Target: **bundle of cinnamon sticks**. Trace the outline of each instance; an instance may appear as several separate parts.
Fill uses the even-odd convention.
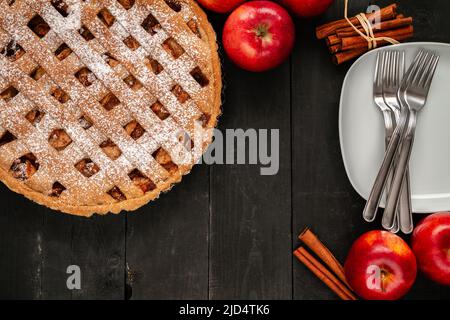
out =
[[[343,267],[334,256],[331,252],[308,227],[299,236],[299,240],[305,245],[294,250],[294,254],[298,259],[301,262],[338,296],[343,300],[357,300],[357,298],[350,287],[346,280]]]
[[[338,65],[355,58],[368,51],[370,47],[367,40],[363,37],[350,25],[346,19],[341,19],[320,26],[316,28],[316,37],[319,39],[325,39],[329,50],[333,57],[333,61]],[[387,37],[401,42],[414,36],[413,17],[407,17],[397,12],[398,7],[395,3],[383,8],[377,12],[365,15],[371,23],[374,37],[377,38]],[[366,33],[360,21],[357,17],[348,18],[356,28],[364,34]],[[375,46],[379,47],[390,44],[385,40],[379,40]]]

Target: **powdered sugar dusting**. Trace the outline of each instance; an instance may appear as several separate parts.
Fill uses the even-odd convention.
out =
[[[22,115],[37,107],[45,113],[39,123],[32,125],[23,116],[16,122],[18,107],[11,109],[16,113],[1,111],[9,109],[0,101],[0,127],[10,130],[19,138],[14,156],[20,156],[24,146],[39,159],[39,170],[25,183],[31,188],[50,196],[54,181],[64,186],[59,200],[72,205],[91,205],[112,203],[116,201],[107,193],[115,186],[129,199],[142,196],[142,192],[126,174],[136,168],[158,184],[167,179],[168,174],[162,163],[158,163],[153,154],[160,146],[168,153],[175,164],[192,166],[197,160],[178,139],[178,133],[185,130],[193,137],[194,120],[201,116],[206,104],[214,98],[205,96],[205,91],[189,73],[198,66],[208,73],[211,48],[188,28],[186,23],[195,18],[192,11],[183,0],[181,12],[176,13],[162,0],[147,1],[137,0],[134,6],[128,11],[115,0],[63,0],[68,9],[65,17],[47,0],[25,0],[16,2],[12,7],[0,1],[0,8],[5,14],[0,17],[0,46],[5,35],[25,49],[26,54],[19,67],[6,56],[0,58],[1,80],[14,81],[20,92],[20,99],[24,99]],[[48,143],[47,139],[55,128],[62,128],[71,138],[69,145],[62,151],[54,150]],[[106,91],[118,97],[120,103],[116,108],[122,116],[116,119],[112,118],[113,111],[106,111],[100,103]],[[50,28],[53,39],[45,37],[46,30],[31,31],[25,18],[37,13]],[[109,138],[121,150],[122,156],[115,161],[110,159],[98,145]],[[155,34],[151,35],[140,25],[150,13],[161,23]],[[115,23],[107,29],[96,15],[105,6],[114,17]],[[141,136],[134,137],[135,133],[124,130],[124,121],[136,120],[145,130]],[[57,47],[63,41],[73,52],[59,61],[49,47]],[[174,57],[163,42],[173,38],[185,51],[180,57]],[[100,171],[91,177],[83,177],[74,166],[82,158],[88,159],[85,171]],[[171,115],[162,121],[149,107],[158,101]],[[84,86],[73,76],[83,64],[91,71],[83,79],[92,87]],[[36,65],[43,68],[46,73],[40,80],[32,80],[28,75]],[[175,85],[179,85],[189,96],[188,101],[181,101],[173,92]],[[157,75],[150,64],[149,57],[161,65],[162,69]],[[112,56],[117,60],[118,66],[112,66],[106,61]],[[138,47],[132,47],[126,36],[137,40]],[[132,87],[133,77],[141,87]],[[36,35],[44,39],[37,44]],[[88,117],[92,122],[92,128],[88,129],[91,123],[86,123]],[[26,166],[17,166],[25,170]]]

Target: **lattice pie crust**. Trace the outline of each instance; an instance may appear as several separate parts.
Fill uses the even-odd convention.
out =
[[[211,141],[210,134],[198,141],[192,138],[197,127],[208,129],[215,127],[220,111],[221,77],[215,34],[202,10],[191,0],[0,0],[0,179],[11,189],[38,203],[66,213],[85,216],[136,209],[156,198],[187,174]],[[194,153],[194,149],[200,149],[200,154]]]

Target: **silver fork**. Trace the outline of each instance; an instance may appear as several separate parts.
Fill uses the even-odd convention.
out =
[[[406,122],[407,122],[409,113],[408,108],[401,108],[400,116],[395,129],[392,135],[381,166],[372,188],[371,192],[367,201],[363,212],[363,216],[366,221],[370,222],[374,220],[377,212],[382,195],[386,185],[388,175],[391,171],[394,158],[397,152],[400,140],[404,133]],[[405,79],[406,79],[417,74],[420,64],[421,56],[417,55],[407,72],[401,84],[405,83]]]
[[[401,105],[398,99],[398,92],[404,74],[405,62],[405,54],[402,52],[393,50],[384,52],[387,60],[383,84],[383,96],[386,103],[391,109],[394,115],[396,123],[399,121],[401,112]],[[389,216],[385,213],[383,216],[382,223],[383,227],[394,232],[397,230],[399,225],[401,230],[405,233],[410,233],[413,228],[411,205],[410,198],[409,176],[407,173],[404,180],[404,187],[400,196],[400,202],[396,210],[393,215]],[[393,176],[393,170],[391,170],[386,187],[386,193],[389,194],[389,188],[392,180],[389,178]],[[410,111],[405,105],[406,111]]]
[[[382,113],[384,121],[385,131],[385,147],[387,148],[395,127],[395,114],[393,109],[388,105],[386,100],[384,96],[383,88],[385,85],[389,71],[389,57],[386,51],[380,51],[377,55],[374,80],[373,87],[373,95],[374,101]],[[386,194],[388,194],[390,185],[392,181],[393,176],[391,174],[388,176],[388,180],[386,188]],[[389,228],[394,232],[398,232],[398,222],[397,225],[394,225]],[[399,220],[395,219],[394,218],[394,222]]]
[[[439,60],[439,56],[429,51],[421,50],[419,54],[419,61],[415,66],[414,71],[406,77],[398,93],[400,102],[408,106],[410,113],[407,127],[401,140],[401,147],[398,159],[398,163],[394,174],[394,178],[385,211],[389,214],[395,211],[399,200],[399,195],[402,189],[402,184],[413,146],[418,113],[422,110],[426,103],[429,91]]]

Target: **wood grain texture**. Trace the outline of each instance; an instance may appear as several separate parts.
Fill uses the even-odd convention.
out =
[[[303,299],[337,299],[331,292],[292,256],[292,249],[298,245],[297,235],[307,224],[335,254],[343,262],[352,242],[365,231],[380,228],[380,220],[368,225],[361,217],[364,202],[352,188],[346,176],[340,153],[338,131],[338,109],[342,81],[350,65],[334,66],[325,45],[314,38],[314,26],[343,16],[343,1],[336,1],[323,17],[309,21],[297,20],[297,42],[292,59],[275,70],[260,74],[253,74],[239,69],[224,57],[225,102],[224,113],[219,122],[220,130],[237,128],[280,129],[280,170],[277,176],[260,176],[260,165],[199,165],[177,186],[158,200],[133,213],[87,219],[59,214],[30,202],[0,186],[0,198],[3,204],[0,208],[0,298],[11,299]],[[414,40],[450,42],[449,0],[399,0],[400,10],[414,17],[416,34]],[[450,288],[441,287],[420,276],[406,299],[450,299]],[[82,272],[82,290],[70,291],[66,289],[66,267],[71,264],[80,265]],[[219,38],[226,16],[208,13]],[[349,14],[365,10],[370,0],[351,0]],[[382,0],[376,3],[382,7],[392,1]]]
[[[43,208],[28,201],[24,201],[22,196],[12,193],[1,183],[0,190],[4,204],[0,207],[0,299],[40,299],[42,295],[41,279],[42,275],[42,262],[43,258],[42,249],[42,226],[44,210]]]
[[[72,264],[72,241],[73,219],[65,215],[49,211],[44,214],[42,229],[43,231],[43,243],[46,244],[42,247],[43,253],[43,261],[42,288],[42,299],[70,299],[73,292],[67,289],[66,280],[69,275],[66,272],[68,266]]]
[[[91,219],[85,219],[72,216],[71,248],[71,264],[77,265],[81,268],[82,284],[81,290],[72,290],[72,299],[123,299],[125,290],[124,277],[125,255],[125,223],[126,215],[119,216],[109,215],[105,217],[96,216]]]
[[[224,113],[219,125],[222,132],[227,129],[240,128],[244,130],[251,128],[257,129],[280,129],[280,170],[276,176],[261,176],[259,165],[216,165],[212,167],[211,182],[210,259],[209,299],[288,299],[292,298],[291,265],[292,247],[290,243],[291,234],[290,175],[290,65],[289,61],[275,70],[261,74],[255,74],[240,70],[225,58],[224,63],[226,89],[225,96]]]
[[[127,265],[126,274],[127,288],[126,297],[133,299],[206,299],[208,290],[208,230],[209,208],[209,168],[205,166],[196,166],[190,174],[184,178],[182,183],[176,186],[168,193],[163,195],[156,201],[133,213],[128,214],[127,231]]]
[[[0,224],[0,297],[11,299],[86,299],[93,298],[104,299],[123,298],[124,233],[124,217],[98,217],[89,220],[60,214],[35,204],[7,191],[2,185],[1,195],[8,195],[7,205],[1,207]],[[71,291],[67,289],[66,282],[68,275],[65,271],[69,265],[78,265],[81,269],[81,290]]]

